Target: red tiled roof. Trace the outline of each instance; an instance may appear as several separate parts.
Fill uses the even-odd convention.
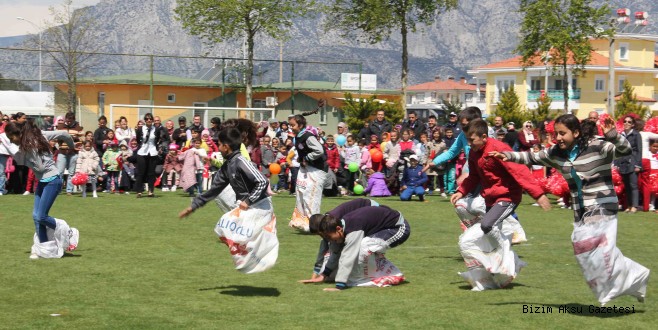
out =
[[[469,84],[454,80],[450,79],[444,81],[438,80],[432,81],[410,86],[406,89],[409,91],[414,91],[437,90],[462,90],[475,91],[477,86]]]
[[[507,68],[518,68],[522,67],[521,61],[523,56],[517,56],[512,58],[506,59],[502,61],[489,64],[476,68],[477,69],[484,69]],[[609,66],[609,58],[600,54],[596,51],[592,51],[590,62],[589,61],[588,65],[600,66]],[[542,67],[545,65],[541,60],[540,56],[534,58],[531,66],[538,67]],[[574,64],[573,58],[569,58],[568,65]],[[624,66],[616,62],[615,62],[615,66]],[[658,62],[658,56],[657,59]]]

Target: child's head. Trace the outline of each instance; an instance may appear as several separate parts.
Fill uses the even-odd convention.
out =
[[[282,153],[285,153],[287,149],[286,145],[282,144],[281,143],[278,147],[278,151]]]
[[[201,138],[206,139],[208,139],[210,136],[209,130],[208,129],[204,129],[201,133]]]
[[[93,139],[93,132],[91,131],[86,131],[85,134],[85,140],[92,141]]]
[[[651,153],[654,154],[658,153],[658,139],[650,139],[649,142],[650,149],[649,147]]]
[[[438,127],[436,127],[436,128],[432,130],[432,139],[435,141],[440,141],[441,139],[441,129]]]
[[[218,148],[223,156],[227,156],[235,150],[239,150],[242,142],[242,136],[239,130],[235,128],[228,128],[220,131],[218,137]]]
[[[396,131],[392,131],[390,134],[390,141],[395,143],[396,142],[398,141],[398,132]]]
[[[452,138],[453,136],[453,129],[449,127],[445,128],[445,134],[446,138]]]
[[[422,132],[419,136],[419,139],[421,143],[425,143],[429,141],[428,140],[427,133],[426,132]]]
[[[377,144],[378,142],[378,137],[375,135],[371,135],[370,139],[370,143],[373,144]]]
[[[332,146],[335,144],[334,136],[332,135],[328,135],[326,138],[326,144],[331,147]]]
[[[113,151],[117,151],[118,149],[118,143],[114,142],[110,142],[109,147],[110,145],[110,147]]]
[[[581,137],[583,131],[579,120],[576,116],[568,114],[557,117],[554,124],[554,128],[559,148],[563,150],[570,150],[578,141]],[[585,121],[591,123],[595,126],[596,124],[590,121]]]
[[[406,141],[410,140],[411,136],[411,130],[407,129],[406,129],[402,131],[402,141]]]
[[[200,138],[200,131],[197,129],[191,129],[191,133],[192,139],[199,138]]]
[[[369,177],[376,172],[371,168],[370,168],[366,170],[366,175]]]
[[[409,159],[410,167],[415,167],[419,164],[419,160],[417,155],[414,154],[414,155],[409,156]]]
[[[330,215],[327,214],[323,216],[318,229],[318,234],[324,238],[330,241],[340,244],[344,242],[344,238],[343,226],[340,220]]]
[[[110,140],[114,139],[115,135],[115,132],[113,130],[109,129],[106,134],[106,139]]]
[[[192,138],[191,143],[191,145],[194,147],[192,148],[199,149],[201,146],[201,139],[199,138]]]
[[[119,146],[119,149],[122,151],[127,151],[128,149],[128,144],[124,141],[122,141]]]
[[[89,151],[91,151],[93,147],[93,144],[91,140],[86,140],[84,143],[84,150]]]
[[[269,136],[264,136],[261,140],[261,144],[267,146],[269,146],[271,141]]]
[[[503,141],[506,135],[506,131],[501,128],[502,129],[498,129],[496,133],[496,139],[500,141]]]
[[[389,132],[385,132],[381,134],[382,138],[382,141],[386,141],[386,142],[390,141],[390,134]]]
[[[364,147],[368,145],[367,140],[365,139],[360,139],[358,142],[359,147]]]
[[[132,149],[136,149],[138,146],[137,140],[134,138],[132,139],[131,139],[129,143],[130,143],[130,148]]]
[[[353,146],[355,141],[353,136],[351,135],[350,134],[347,138],[347,145],[351,147],[352,146]]]
[[[280,141],[279,138],[275,137],[274,139],[273,137],[271,144],[273,148],[278,149],[279,145],[280,145]]]
[[[177,153],[178,149],[178,145],[174,143],[173,143],[168,146],[169,152],[170,154],[175,155]]]
[[[487,141],[488,133],[488,129],[487,124],[484,120],[480,119],[475,119],[470,121],[466,135],[468,143],[473,151],[478,151],[484,146]]]
[[[532,146],[533,152],[536,153],[542,150],[543,148],[541,144],[536,144]]]

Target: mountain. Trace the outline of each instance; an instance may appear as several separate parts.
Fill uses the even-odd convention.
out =
[[[436,75],[463,77],[468,69],[514,56],[513,51],[517,44],[521,16],[518,12],[518,0],[460,0],[459,9],[442,14],[432,26],[420,26],[419,30],[409,36],[409,85],[433,80]],[[108,53],[149,54],[168,56],[218,56],[236,59],[224,61],[229,80],[236,80],[242,56],[242,41],[232,41],[208,47],[199,39],[186,33],[174,16],[175,0],[104,0],[90,9],[98,25],[93,37],[99,41],[99,51]],[[284,61],[338,62],[361,63],[363,73],[377,74],[379,88],[399,88],[401,68],[401,37],[397,34],[379,44],[368,44],[342,38],[336,31],[325,32],[320,24],[321,19],[315,18],[297,19],[283,48]],[[94,56],[92,68],[84,76],[114,75],[149,72],[150,60],[149,56]],[[197,77],[215,65],[221,66],[223,62],[205,59],[154,57],[154,72],[187,77]],[[29,79],[39,76],[35,53],[0,51],[0,72],[7,77]],[[296,63],[294,69],[295,80],[340,80],[340,72],[359,72],[359,64]],[[280,41],[262,37],[256,40],[255,58],[265,60],[279,60]],[[256,63],[254,82],[279,82],[279,63],[262,61]],[[631,9],[649,11],[650,17],[658,17],[658,4],[653,0],[636,0]],[[44,79],[52,78],[54,65],[44,56]],[[283,80],[288,81],[291,76],[291,63],[284,63]],[[645,32],[658,33],[658,24],[650,24]],[[613,9],[623,1],[606,1]]]
[[[19,44],[25,40],[26,36],[12,36],[10,37],[0,37],[0,47],[10,47]]]

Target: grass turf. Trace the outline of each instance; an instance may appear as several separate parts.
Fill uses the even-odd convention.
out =
[[[612,301],[609,306],[635,307],[635,314],[606,314],[588,313],[589,307],[599,305],[585,282],[573,255],[570,241],[572,211],[559,209],[543,212],[526,199],[517,211],[530,241],[514,248],[529,265],[508,288],[475,293],[456,273],[465,269],[456,244],[461,231],[452,207],[446,198],[429,196],[429,203],[401,202],[395,198],[376,198],[379,202],[400,210],[411,225],[412,235],[406,243],[388,252],[387,257],[404,272],[408,282],[393,288],[355,288],[340,292],[322,292],[327,285],[301,285],[296,280],[309,278],[320,238],[298,233],[286,226],[294,205],[294,196],[282,195],[273,197],[280,243],[279,260],[274,268],[261,274],[244,275],[234,270],[228,251],[217,239],[212,229],[221,214],[212,203],[183,220],[177,218],[178,212],[189,205],[189,199],[177,193],[158,193],[157,198],[136,199],[134,195],[100,195],[99,199],[59,196],[51,212],[53,216],[64,219],[81,232],[79,249],[59,260],[28,260],[34,226],[31,217],[32,196],[1,196],[0,220],[2,267],[0,271],[0,328],[230,328],[253,329],[261,328],[292,329],[323,328],[554,328],[652,328],[656,318],[656,287],[650,283],[645,305],[630,297],[622,297]],[[657,269],[655,234],[658,230],[658,216],[654,213],[639,213],[632,215],[620,214],[618,245],[625,255],[651,269]],[[345,198],[325,198],[321,209],[328,210],[343,202]],[[582,313],[558,313],[562,305],[584,309]],[[546,313],[524,313],[524,306],[538,307]]]

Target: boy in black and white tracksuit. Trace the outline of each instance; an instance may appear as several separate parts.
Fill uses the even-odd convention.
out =
[[[338,270],[335,278],[336,288],[326,288],[325,291],[341,290],[347,288],[347,281],[355,265],[364,261],[358,257],[365,257],[372,253],[382,253],[405,242],[410,237],[410,225],[399,212],[387,207],[367,206],[353,211],[345,215],[340,219],[332,217],[325,217],[320,225],[319,234],[333,243],[342,244],[338,264]],[[328,264],[325,268],[324,277],[329,275],[334,265]],[[369,238],[367,246],[362,245],[362,240]]]

